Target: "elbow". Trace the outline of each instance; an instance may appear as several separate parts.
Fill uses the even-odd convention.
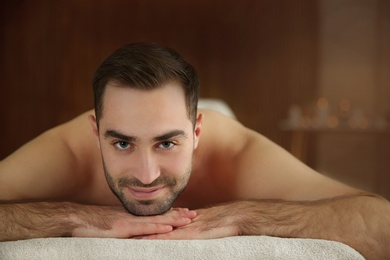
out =
[[[361,254],[367,259],[389,259],[390,257],[390,203],[383,198],[375,195],[376,196],[370,196],[369,201],[367,201],[364,214],[365,226],[366,234],[361,236],[361,241],[359,241],[360,246],[362,250]]]
[[[358,251],[362,254],[364,258],[369,260],[371,259],[378,260],[385,259],[389,259],[390,255],[389,243],[389,239],[382,239],[374,238],[372,239],[368,239],[366,240],[360,244],[360,248],[356,250]]]

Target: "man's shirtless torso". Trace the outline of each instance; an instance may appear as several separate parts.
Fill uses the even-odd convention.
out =
[[[326,180],[330,187],[334,186],[331,191],[325,188],[313,190],[310,198],[301,197],[300,193],[294,194],[296,200],[315,199],[337,192],[337,186],[341,192],[345,192],[345,186],[337,184],[316,173],[297,161],[283,150],[282,154],[292,163],[292,167],[279,165],[276,170],[292,171],[296,168],[301,170],[302,179],[296,177],[287,185],[282,183],[279,175],[275,180],[272,174],[273,169],[269,167],[270,160],[278,159],[272,157],[274,152],[281,152],[282,149],[273,144],[266,138],[242,126],[239,122],[213,111],[201,110],[204,115],[203,127],[199,145],[194,153],[192,174],[188,186],[173,206],[178,207],[199,208],[227,201],[252,198],[283,199],[294,191],[294,185],[299,185],[299,190],[310,189],[309,183],[315,181]],[[102,205],[120,205],[120,202],[110,190],[104,175],[100,152],[96,139],[93,135],[87,117],[94,112],[91,110],[64,124],[46,132],[20,149],[12,156],[4,160],[0,167],[13,170],[0,177],[14,179],[6,182],[14,185],[1,188],[8,190],[12,197],[8,198],[0,198],[2,200],[44,199],[49,196],[54,200],[70,200],[80,203]],[[263,154],[256,154],[256,161],[240,162],[238,155],[252,149],[253,145],[262,147]],[[246,179],[248,174],[253,174],[252,181],[257,185],[251,185],[251,181]],[[237,173],[232,165],[237,165],[241,172]],[[247,163],[247,173],[243,164]],[[16,172],[23,172],[23,174],[13,174]],[[233,163],[235,159],[240,165]],[[41,163],[43,157],[46,163]],[[242,185],[248,185],[245,190]],[[37,156],[36,160],[30,156]],[[288,171],[284,174],[288,178]],[[26,180],[17,180],[22,177]]]

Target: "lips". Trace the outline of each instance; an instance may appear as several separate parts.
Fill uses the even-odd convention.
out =
[[[165,186],[157,186],[155,187],[150,187],[146,188],[138,187],[128,187],[128,189],[133,196],[138,199],[152,199],[156,197],[163,191],[164,187]]]

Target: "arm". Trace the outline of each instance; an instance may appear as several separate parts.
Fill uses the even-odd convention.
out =
[[[97,237],[131,237],[146,234],[164,233],[184,224],[194,217],[194,212],[183,210],[172,210],[161,216],[149,217],[136,217],[128,213],[120,206],[103,206],[107,205],[120,205],[120,203],[112,193],[105,181],[98,149],[87,119],[89,112],[65,124],[48,131],[31,141],[0,162],[0,241],[45,237],[70,236]]]
[[[147,217],[140,217],[134,216],[126,212],[122,207],[82,205],[68,202],[31,202],[29,203],[6,203],[0,204],[0,241],[9,241],[34,238],[57,237],[71,236],[80,237],[101,237],[128,238],[141,235],[165,233],[171,231],[174,227],[178,227],[189,223],[195,215],[194,211],[189,211],[185,209],[177,209],[171,210],[164,215]]]
[[[353,247],[368,259],[387,259],[390,253],[389,245],[390,241],[389,235],[390,221],[390,207],[387,201],[376,196],[367,194],[352,195],[323,200],[299,202],[295,201],[267,200],[253,200],[239,201],[220,205],[196,211],[198,216],[194,218],[191,224],[178,228],[172,232],[160,235],[146,236],[150,239],[206,239],[242,235],[262,235],[284,237],[323,239],[341,242]]]
[[[381,259],[390,254],[388,246],[390,242],[390,203],[380,197],[357,190],[330,179],[307,167],[284,150],[259,134],[244,128],[239,124],[228,119],[221,119],[212,115],[213,129],[224,133],[224,135],[207,133],[205,128],[203,137],[208,138],[207,143],[213,142],[211,147],[218,147],[220,151],[214,159],[214,163],[222,166],[226,188],[219,190],[219,194],[234,190],[234,198],[236,202],[227,203],[209,208],[197,210],[197,216],[190,225],[176,229],[172,232],[162,235],[157,235],[149,238],[210,238],[239,235],[264,235],[284,237],[315,238],[339,241],[351,246],[368,258]],[[228,134],[222,129],[231,129]],[[214,168],[215,172],[219,172],[218,168]]]

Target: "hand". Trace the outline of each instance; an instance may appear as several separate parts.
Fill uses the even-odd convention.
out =
[[[72,236],[79,237],[102,237],[125,238],[135,237],[141,235],[160,234],[169,232],[173,230],[173,228],[181,227],[190,223],[192,218],[196,217],[196,212],[181,208],[172,209],[162,215],[150,216],[135,216],[127,212],[121,207],[106,207],[92,206],[92,209],[82,212],[78,212],[73,216],[79,224],[73,231]]]
[[[158,234],[143,236],[140,238],[145,239],[210,239],[240,235],[240,233],[238,225],[241,214],[238,206],[240,202],[235,202],[233,203],[226,204],[204,209],[196,210],[196,217],[192,219],[192,222],[186,225],[175,228],[172,232],[168,232],[163,234]]]

